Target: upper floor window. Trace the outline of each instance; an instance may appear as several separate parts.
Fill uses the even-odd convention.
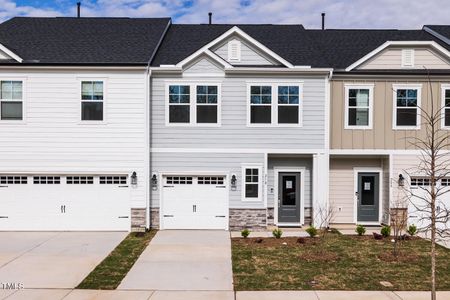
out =
[[[450,128],[450,86],[443,86],[442,89],[442,102],[443,106],[442,111],[442,127]]]
[[[421,89],[418,87],[398,86],[400,87],[394,87],[394,129],[420,129],[420,95]]]
[[[216,86],[200,85],[196,87],[197,108],[196,111],[197,123],[208,123],[213,124],[217,123],[218,119],[218,87]]]
[[[23,81],[0,81],[0,120],[23,120]]]
[[[289,126],[293,125],[298,126],[301,122],[301,110],[300,87],[299,85],[281,84],[273,84],[269,85],[249,85],[249,96],[248,123],[250,126],[255,125],[255,126],[268,124],[284,126]]]
[[[168,88],[167,114],[166,116],[167,124],[192,125],[216,125],[220,123],[220,92],[219,85],[207,84],[201,85],[191,84],[189,85],[169,85]]]
[[[102,121],[104,117],[104,85],[102,81],[81,81],[81,121]]]
[[[190,86],[186,85],[169,85],[169,123],[190,123]]]
[[[261,123],[264,124],[270,124],[272,121],[272,86],[251,86],[250,91],[250,122],[253,124]]]
[[[353,85],[355,86],[348,85],[350,86],[346,86],[345,93],[345,128],[352,129],[370,129],[372,126],[372,120],[373,90],[373,86],[361,86]]]

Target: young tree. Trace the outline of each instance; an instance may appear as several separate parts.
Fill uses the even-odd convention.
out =
[[[442,129],[441,124],[443,113],[443,107],[436,105],[441,102],[434,97],[432,80],[428,74],[429,98],[428,108],[418,108],[421,114],[422,126],[427,131],[424,137],[416,136],[408,138],[411,145],[420,151],[420,157],[418,166],[409,170],[405,170],[408,176],[422,176],[426,184],[419,185],[414,189],[405,187],[405,192],[411,205],[416,209],[418,215],[417,226],[421,233],[430,234],[431,248],[430,252],[431,260],[431,299],[436,300],[436,243],[450,236],[449,224],[450,220],[450,205],[446,204],[443,198],[450,190],[442,181],[448,179],[450,172],[449,135],[448,131]]]

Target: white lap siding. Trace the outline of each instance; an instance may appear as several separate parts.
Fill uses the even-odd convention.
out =
[[[131,189],[131,207],[146,208],[146,188],[147,184],[146,167],[146,98],[145,71],[89,71],[76,70],[16,71],[0,71],[0,78],[24,80],[24,96],[25,120],[21,122],[0,122],[0,173],[59,174],[83,173],[100,175],[105,173],[130,174],[135,171],[138,177],[138,185]],[[80,80],[105,80],[104,92],[104,112],[105,122],[101,124],[90,124],[80,121]]]

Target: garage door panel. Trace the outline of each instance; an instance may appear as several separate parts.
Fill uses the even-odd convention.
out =
[[[167,176],[163,178],[164,182],[163,189],[163,227],[166,229],[226,229],[228,224],[227,215],[227,210],[228,192],[225,183],[225,176]]]

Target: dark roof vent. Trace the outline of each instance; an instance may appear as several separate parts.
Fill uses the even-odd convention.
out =
[[[81,16],[81,2],[77,2],[77,18],[80,18]]]
[[[325,30],[325,13],[323,12],[321,13],[322,19],[322,30]]]
[[[212,23],[212,12],[210,12],[208,13],[209,19],[209,25],[213,24]]]

